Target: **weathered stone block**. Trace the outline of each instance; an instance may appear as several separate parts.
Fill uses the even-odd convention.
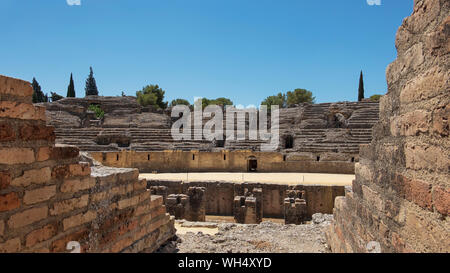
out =
[[[193,221],[205,221],[206,203],[206,188],[202,187],[190,187],[187,194],[189,197],[189,209],[188,214],[186,220]]]
[[[38,120],[45,121],[46,119],[45,111],[45,107],[34,106],[30,103],[24,103],[8,101],[0,101],[0,118],[8,118],[26,120]]]
[[[32,97],[33,91],[31,84],[29,82],[18,79],[8,77],[0,75],[0,95],[4,94],[5,95],[9,95],[17,97],[30,98]]]
[[[2,148],[0,150],[0,154],[2,155],[0,158],[0,164],[7,164],[11,165],[16,164],[30,164],[34,162],[35,160],[34,151],[30,148]]]
[[[405,179],[405,198],[410,201],[422,207],[423,208],[431,210],[432,208],[431,184],[423,181],[412,179]]]
[[[61,192],[65,193],[70,192],[74,193],[80,191],[90,189],[95,186],[95,179],[91,177],[88,177],[84,178],[80,178],[82,179],[74,178],[76,179],[65,180],[61,186]]]
[[[285,222],[285,224],[292,224],[299,225],[304,223],[306,219],[307,211],[307,205],[305,200],[304,199],[296,198],[286,198],[284,202]]]
[[[163,200],[162,196],[156,196],[152,195],[151,198],[151,206],[150,208],[152,209],[157,207],[163,205]]]
[[[79,226],[89,222],[95,219],[97,215],[98,214],[94,211],[87,211],[89,212],[79,214],[74,216],[70,217],[64,219],[63,222],[64,231],[65,231],[73,227]]]
[[[432,127],[433,133],[437,134],[441,136],[449,136],[449,132],[450,122],[449,124],[450,116],[450,107],[448,104],[447,106],[437,109],[433,112],[432,123]]]
[[[119,209],[123,209],[132,206],[136,206],[139,202],[139,196],[134,196],[134,197],[118,201],[118,207]]]
[[[86,176],[90,175],[91,171],[89,164],[90,163],[81,162],[77,164],[73,164],[69,165],[69,171],[71,176]]]
[[[43,206],[45,207],[41,207],[29,209],[25,211],[12,215],[8,221],[8,226],[13,229],[22,227],[28,225],[46,218],[48,214],[48,206]]]
[[[130,246],[133,242],[132,237],[127,237],[123,239],[122,239],[114,244],[111,249],[111,250],[113,253],[117,253],[121,251],[128,246]]]
[[[11,183],[12,186],[21,187],[26,187],[32,184],[43,184],[47,182],[51,179],[51,171],[49,167],[39,169],[35,169],[24,171],[23,175],[18,177],[14,179]]]
[[[372,206],[378,210],[381,211],[383,211],[384,207],[384,203],[379,193],[364,185],[362,185],[362,191],[364,200],[371,206]]]
[[[428,133],[431,121],[431,113],[427,111],[423,110],[416,110],[411,112],[410,112],[403,115],[391,118],[390,124],[391,128],[391,134],[394,136],[414,136],[420,133]]]
[[[426,71],[422,74],[415,77],[408,82],[402,89],[400,95],[400,102],[405,103],[409,103],[426,100],[427,99],[449,90],[450,84],[448,81],[448,72],[441,68],[437,67],[433,67]]]
[[[169,214],[175,216],[175,219],[186,219],[186,217],[190,210],[190,203],[189,196],[184,194],[170,194],[166,199],[166,203],[165,203],[167,211]]]
[[[405,145],[405,149],[406,167],[415,170],[425,169],[438,171],[448,171],[449,169],[448,160],[449,152],[441,148],[441,147],[424,144],[417,144],[409,143]]]
[[[33,190],[26,191],[23,200],[25,204],[29,205],[45,201],[50,199],[56,195],[56,187],[54,184],[53,186],[49,186]]]
[[[165,186],[151,186],[150,189],[151,194],[154,195],[159,195],[163,197],[164,204],[165,202],[166,204],[166,200],[168,193],[168,188]]]
[[[89,195],[87,194],[78,198],[74,198],[55,203],[51,209],[50,207],[50,214],[53,215],[58,215],[60,214],[69,212],[73,210],[82,208],[87,206],[88,204],[89,199]]]

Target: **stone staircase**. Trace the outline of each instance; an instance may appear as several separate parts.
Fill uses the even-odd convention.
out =
[[[295,152],[305,152],[320,153],[329,152],[358,154],[360,144],[370,143],[372,136],[372,127],[378,120],[378,113],[379,107],[378,103],[366,102],[345,102],[339,103],[304,104],[299,107],[280,109],[280,143],[278,151],[286,153]],[[84,151],[118,151],[122,149],[141,151],[184,150],[191,150],[208,151],[220,149],[235,150],[249,150],[260,151],[261,145],[268,142],[260,139],[250,140],[248,136],[248,119],[245,123],[246,131],[246,140],[239,141],[235,140],[226,140],[222,148],[207,139],[194,140],[194,130],[192,130],[192,139],[179,141],[172,138],[170,127],[166,128],[154,127],[120,127],[116,128],[104,127],[75,128],[61,127],[56,127],[57,143],[68,144],[77,146]],[[96,137],[100,133],[108,135],[128,135],[131,143],[128,147],[120,147],[114,143],[100,145],[96,143]],[[336,113],[346,115],[345,127],[335,126],[330,122]],[[285,150],[283,139],[290,134],[294,140],[294,147]],[[224,130],[226,127],[226,115],[224,115]],[[203,119],[203,126],[208,120]],[[268,121],[270,127],[270,118]],[[237,126],[237,120],[234,125]]]

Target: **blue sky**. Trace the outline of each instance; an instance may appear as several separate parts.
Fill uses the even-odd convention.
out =
[[[45,92],[55,92],[66,96],[70,73],[74,74],[77,97],[84,96],[85,79],[89,73],[89,66],[93,67],[100,95],[120,95],[122,91],[130,96],[147,84],[159,84],[166,92],[166,99],[185,98],[192,102],[195,97],[229,97],[235,104],[258,105],[266,96],[299,88],[311,90],[316,97],[317,102],[356,101],[360,69],[364,70],[366,95],[386,92],[385,68],[396,58],[395,34],[403,19],[412,13],[413,0],[381,0],[381,5],[369,5],[366,0],[298,0],[294,1],[276,0],[81,0],[81,5],[68,5],[66,0],[0,0],[0,74],[30,80],[35,76]]]

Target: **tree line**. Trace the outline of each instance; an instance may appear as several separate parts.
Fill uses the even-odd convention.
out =
[[[136,92],[137,102],[142,106],[151,106],[157,109],[164,109],[178,105],[184,105],[191,106],[188,100],[180,98],[172,100],[170,104],[164,100],[165,92],[160,86],[151,84],[144,87],[140,90]],[[261,105],[267,105],[269,108],[273,105],[277,105],[281,108],[291,107],[303,103],[315,104],[315,98],[312,92],[305,89],[297,88],[292,91],[280,92],[278,94],[266,97],[261,103]],[[52,91],[50,98],[41,89],[41,87],[34,77],[32,82],[33,92],[33,103],[56,101],[62,99],[64,97]],[[92,67],[90,67],[90,71],[85,83],[85,96],[89,96],[93,95],[98,96],[99,92],[96,83]],[[202,107],[204,108],[210,105],[221,105],[219,106],[233,105],[233,101],[224,97],[220,97],[215,99],[202,98]],[[66,97],[76,97],[75,84],[74,86],[73,74],[71,73],[68,87]],[[359,80],[358,95],[358,101],[364,100],[364,89],[363,72],[361,71]],[[369,98],[370,101],[379,101],[381,95],[374,95]],[[124,91],[121,96],[125,96]]]
[[[37,103],[53,101],[57,101],[65,97],[60,95],[55,92],[49,92],[51,93],[50,97],[41,90],[41,87],[35,78],[33,78],[32,82],[33,94],[32,99],[33,103]],[[98,96],[99,93],[94,76],[92,67],[90,67],[90,72],[86,80],[85,91],[86,96],[94,95]],[[70,78],[69,85],[68,85],[66,97],[70,98],[71,97],[76,97],[76,93],[73,79],[73,75],[71,72]]]

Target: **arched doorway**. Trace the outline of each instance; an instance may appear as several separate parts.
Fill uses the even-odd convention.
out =
[[[257,161],[256,157],[252,156],[251,155],[248,159],[248,172],[257,172]]]

